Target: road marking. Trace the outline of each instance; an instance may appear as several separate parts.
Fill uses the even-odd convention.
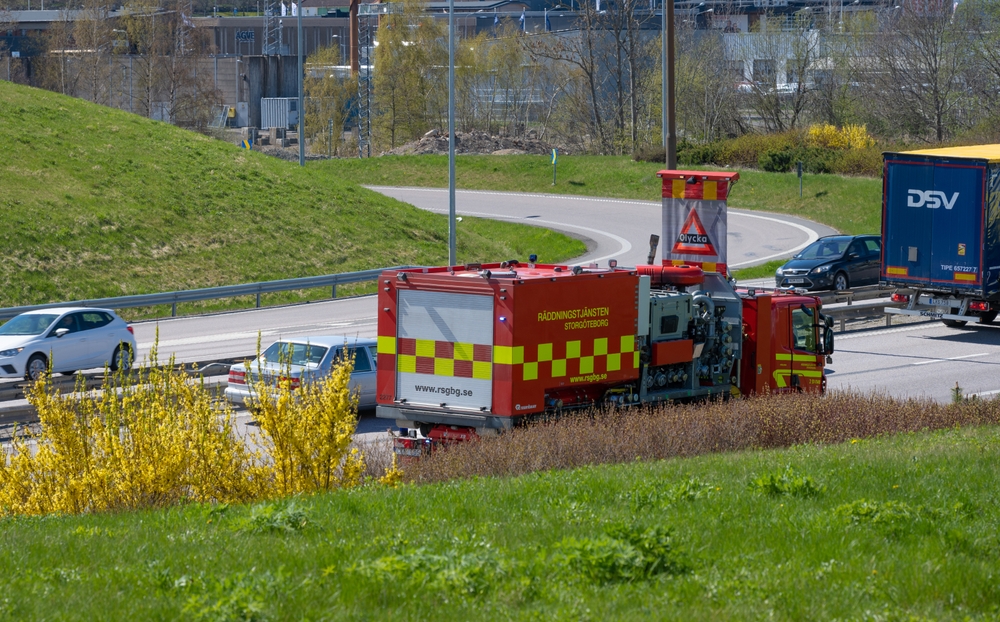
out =
[[[532,219],[532,223],[548,224],[564,229],[572,229],[602,235],[620,244],[620,249],[616,252],[595,258],[588,258],[586,261],[595,263],[606,259],[614,258],[631,250],[633,246],[626,239],[606,231],[583,226],[554,221],[538,219]],[[490,213],[474,212],[462,210],[463,215],[474,216],[497,220],[520,221],[525,219],[524,217]],[[425,208],[425,211],[442,214],[447,214],[448,210]]]
[[[859,338],[867,338],[884,335],[905,332],[909,332],[928,329],[928,323],[923,323],[910,326],[877,330],[869,331],[861,331],[848,335],[842,335],[842,333],[836,333],[835,341]]]
[[[910,364],[915,366],[943,362],[959,360],[980,357],[987,356],[991,353],[978,353],[976,354],[965,355],[947,358],[929,360],[912,363]]]
[[[791,249],[770,255],[728,265],[732,268],[766,262],[772,259],[784,257],[797,252],[819,239],[817,232],[803,225],[785,220],[741,211],[727,210],[734,216],[762,220],[786,225],[804,232],[808,238],[805,242]],[[649,201],[625,200],[619,199],[528,193],[464,190],[457,190],[461,194],[474,194],[494,196],[538,197],[536,198],[634,205],[648,207],[661,207],[660,203]],[[631,244],[619,237],[603,231],[559,222],[536,220],[534,222],[545,223],[599,233],[614,239],[623,245],[621,253],[631,250]],[[441,192],[448,189],[431,188],[378,186],[364,186],[370,190],[379,191],[384,190],[388,191],[397,190],[432,192]],[[504,220],[525,220],[523,216],[513,217],[509,215],[460,211],[464,214]],[[616,253],[588,261],[599,261],[615,257]],[[448,213],[449,210],[427,209],[436,213]]]

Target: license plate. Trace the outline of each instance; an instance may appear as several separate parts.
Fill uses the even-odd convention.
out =
[[[930,298],[928,304],[929,306],[942,307],[950,308],[950,301],[947,299],[940,299]]]
[[[790,278],[789,277],[788,282],[792,284],[803,284],[805,283],[805,279],[801,278]]]
[[[411,449],[405,448],[395,448],[394,450],[396,454],[402,456],[419,457],[423,455],[423,450],[415,448]]]

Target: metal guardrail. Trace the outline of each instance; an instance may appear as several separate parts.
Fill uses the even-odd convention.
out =
[[[229,286],[225,286],[151,294],[92,299],[27,306],[0,308],[0,320],[6,320],[25,312],[38,309],[65,307],[92,307],[118,309],[164,305],[171,304],[171,316],[176,316],[177,303],[192,302],[251,295],[256,295],[256,309],[261,307],[261,294],[324,287],[331,287],[331,297],[335,299],[337,285],[348,284],[376,280],[383,270],[411,268],[416,266],[397,266],[356,272],[270,281]]]

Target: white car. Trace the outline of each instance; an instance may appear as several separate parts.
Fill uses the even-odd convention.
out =
[[[68,375],[82,369],[100,368],[106,365],[113,371],[123,368],[130,369],[135,355],[136,345],[132,327],[110,310],[93,308],[54,308],[29,311],[13,318],[0,327],[0,378],[24,378],[30,381],[36,380],[51,367],[52,371]]]
[[[276,387],[279,378],[288,377],[293,389],[329,374],[335,362],[346,354],[355,358],[350,384],[351,390],[359,393],[359,408],[371,408],[375,407],[376,381],[376,338],[357,338],[340,335],[336,336],[306,336],[279,340],[271,345],[257,358],[244,364],[231,365],[225,396],[233,403],[245,406],[253,397],[254,383],[258,382],[262,373],[270,387]]]

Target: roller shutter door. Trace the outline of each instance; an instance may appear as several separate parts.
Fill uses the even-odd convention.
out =
[[[396,399],[405,399],[409,404],[441,406],[474,410],[489,409],[492,405],[493,296],[402,290],[398,298]]]

